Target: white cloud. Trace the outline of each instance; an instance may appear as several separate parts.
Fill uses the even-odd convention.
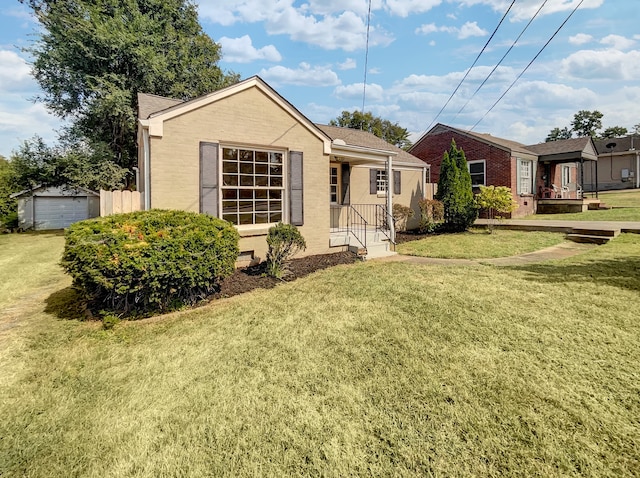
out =
[[[611,34],[601,39],[600,43],[607,46],[617,50],[625,50],[630,48],[634,46],[636,42],[635,40],[632,40],[619,35]]]
[[[266,69],[260,71],[259,76],[274,85],[292,85],[318,87],[323,87],[339,85],[340,81],[337,74],[329,68],[321,67],[313,67],[306,63],[301,63],[297,69],[293,69],[280,66],[276,66]]]
[[[366,15],[368,11],[368,0],[310,0],[306,7],[311,12],[315,14],[329,15],[346,11],[352,11],[359,15]],[[372,4],[372,9],[375,8]]]
[[[340,99],[349,99],[353,100],[362,98],[364,90],[363,83],[356,83],[349,85],[341,85],[336,87],[333,94]],[[382,101],[384,97],[384,91],[383,87],[377,84],[372,83],[366,85],[366,97],[367,101]]]
[[[29,89],[34,87],[35,82],[31,79],[30,74],[31,69],[27,62],[15,52],[6,50],[0,50],[0,91],[13,91]]]
[[[587,34],[580,33],[576,35],[569,37],[569,43],[575,45],[582,45],[590,42],[594,40],[592,36]]]
[[[540,0],[521,0],[513,5],[511,12],[511,21],[528,21],[540,7]],[[580,2],[580,0],[549,0],[541,11],[539,15],[548,15],[560,12],[571,12]],[[454,0],[454,2],[461,6],[487,5],[495,11],[500,13],[504,13],[510,4],[510,0]],[[591,9],[598,8],[603,5],[605,0],[584,0],[580,6],[580,10]]]
[[[348,70],[355,69],[357,66],[357,61],[351,58],[347,58],[344,62],[338,64],[338,68],[341,70]]]
[[[485,36],[489,33],[477,25],[477,22],[466,22],[462,27],[438,26],[433,23],[425,24],[422,25],[415,30],[416,34],[426,35],[437,32],[443,32],[457,34],[458,39],[464,39],[475,36]]]
[[[234,38],[222,37],[217,41],[222,45],[223,59],[228,62],[246,63],[258,60],[264,60],[274,62],[282,61],[282,57],[274,45],[270,45],[257,49],[252,44],[252,40],[247,34],[239,38]]]
[[[443,0],[386,0],[386,9],[393,15],[403,17],[426,12],[441,4]]]
[[[606,80],[634,80],[640,77],[640,50],[634,50],[626,53],[616,50],[609,49],[600,51],[592,50],[582,50],[572,54],[561,62],[561,69],[562,73],[569,77],[583,79]]]
[[[225,0],[208,3],[201,0],[199,11],[200,15],[205,20],[227,26],[240,22],[245,23],[264,22],[265,31],[271,35],[287,35],[293,40],[312,44],[328,50],[341,49],[345,51],[354,51],[365,47],[366,37],[366,14],[361,7],[362,3],[355,0],[349,0],[347,4],[353,6],[355,10],[345,10],[344,6],[338,10],[338,2],[332,2],[326,7],[317,2],[296,8],[290,0]],[[370,25],[369,46],[388,45],[393,41],[393,36],[374,25]]]
[[[381,68],[375,67],[371,68],[368,71],[369,74],[377,75],[382,73],[382,72]]]
[[[467,22],[458,30],[458,39],[465,39],[471,37],[478,37],[485,36],[489,33],[477,25],[477,22]]]

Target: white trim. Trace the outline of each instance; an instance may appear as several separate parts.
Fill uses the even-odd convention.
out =
[[[486,169],[486,160],[482,159],[484,160],[479,160],[467,161],[467,165],[470,175],[472,174],[470,170],[470,166],[471,164],[475,164],[482,163],[483,165],[483,181],[481,185],[486,186],[487,183],[486,178],[487,174]],[[472,182],[472,187],[473,185],[473,180]],[[475,174],[479,174],[477,173],[472,173]]]
[[[150,151],[149,130],[143,126],[143,131],[142,129],[143,139],[143,151],[144,173],[144,210],[149,210],[151,207],[150,184]]]

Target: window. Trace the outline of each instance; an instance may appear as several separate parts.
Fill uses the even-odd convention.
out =
[[[334,204],[338,204],[338,188],[339,188],[338,184],[339,179],[338,174],[338,167],[330,167],[330,203]]]
[[[283,220],[284,191],[284,156],[282,152],[223,147],[222,152],[222,218],[236,225],[265,224],[278,222]]]
[[[533,186],[533,162],[526,160],[518,160],[519,185],[518,190],[519,188],[518,194],[532,194]]]
[[[485,175],[485,163],[484,159],[479,161],[470,161],[467,163],[469,170],[473,187],[475,187],[486,184]]]
[[[562,186],[568,186],[571,182],[571,166],[569,165],[562,165]]]
[[[386,194],[387,188],[387,175],[386,170],[376,170],[376,189],[378,194]]]

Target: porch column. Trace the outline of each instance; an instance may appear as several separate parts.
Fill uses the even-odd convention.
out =
[[[392,157],[390,154],[387,158],[386,166],[387,186],[387,198],[386,202],[387,210],[387,222],[389,226],[390,236],[391,240],[395,243],[395,229],[393,221],[393,211],[392,213],[393,202],[392,198],[394,191],[394,179],[392,167]]]

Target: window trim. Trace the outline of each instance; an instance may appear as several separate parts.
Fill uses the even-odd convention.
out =
[[[331,205],[337,205],[341,204],[341,185],[342,169],[340,163],[331,163],[329,170],[329,201]],[[336,202],[331,199],[333,194],[332,190],[333,187],[335,187]],[[332,181],[334,177],[333,172],[334,168],[336,170],[335,181],[336,179],[335,185]]]
[[[232,190],[239,191],[243,189],[256,191],[257,190],[277,190],[281,191],[281,196],[280,200],[281,204],[281,222],[289,222],[289,209],[288,204],[289,198],[288,171],[290,159],[289,158],[290,151],[286,149],[276,148],[265,146],[233,143],[219,143],[218,176],[219,186],[218,191],[218,202],[219,206],[218,217],[224,220],[224,200],[223,195],[225,190]],[[255,156],[256,152],[280,154],[282,159],[281,165],[282,169],[282,186],[243,186],[239,184],[236,186],[225,186],[224,181],[224,161],[224,149],[230,149],[252,151],[254,154],[253,164],[256,165]],[[246,231],[268,229],[279,221],[262,223],[240,224],[231,223],[238,229]],[[253,204],[251,213],[255,222],[255,212],[265,212],[270,213],[270,205],[267,211],[256,211],[255,206],[256,201],[255,196],[251,200]],[[238,192],[238,196],[235,200],[239,202],[241,200]],[[238,178],[240,178],[240,168],[237,173]],[[239,208],[235,214],[241,214]],[[256,177],[255,168],[252,176]],[[270,161],[264,164],[270,164]],[[239,158],[237,163],[240,164]]]
[[[482,159],[484,160],[477,160],[467,161],[467,164],[468,170],[470,174],[472,183],[472,187],[476,188],[480,186],[480,185],[485,186],[486,186],[486,160]],[[483,169],[482,173],[483,175],[483,179],[482,184],[473,184],[473,174],[477,175],[480,173],[471,173],[471,165],[473,164],[481,164],[483,165]]]
[[[534,195],[534,161],[527,159],[517,158],[517,194],[522,195]],[[528,171],[529,177],[528,186],[529,192],[524,192],[522,187],[523,179],[524,179],[522,175],[523,170],[522,168],[525,163],[529,164]]]

